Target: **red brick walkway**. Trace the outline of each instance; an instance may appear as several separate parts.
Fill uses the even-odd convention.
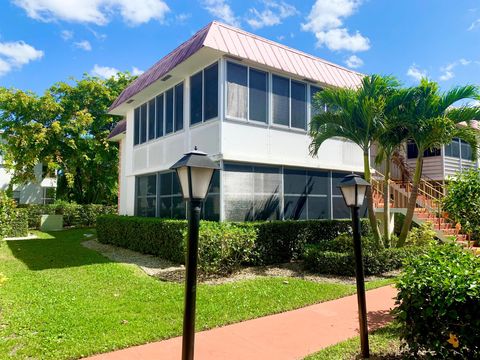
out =
[[[253,360],[262,359],[289,360],[300,359],[323,348],[358,335],[357,301],[355,295],[287,312],[260,318],[197,333],[195,347],[195,360]],[[181,356],[181,336],[163,341],[133,347],[109,353],[93,356],[89,360],[179,360]],[[396,294],[396,290],[390,285],[367,292],[367,302],[369,329],[373,330],[386,324],[392,319],[388,312],[394,305],[393,298]]]

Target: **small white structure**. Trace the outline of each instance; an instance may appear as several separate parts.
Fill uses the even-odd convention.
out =
[[[355,87],[361,82],[363,75],[313,56],[218,22],[213,22],[163,58],[128,87],[111,106],[110,113],[123,116],[125,120],[111,133],[111,140],[120,142],[119,201],[119,214],[176,218],[185,218],[185,209],[176,175],[168,169],[184,154],[196,146],[219,162],[222,168],[215,176],[204,209],[203,218],[215,220],[307,219],[347,218],[349,214],[337,185],[343,176],[350,172],[363,172],[362,150],[353,143],[340,139],[332,139],[322,145],[317,158],[310,157],[309,150],[308,124],[313,114],[311,103],[312,96],[324,87]]]
[[[37,164],[35,167],[35,174],[36,180],[25,184],[17,185],[13,185],[13,198],[20,204],[47,204],[53,202],[55,199],[55,192],[57,185],[57,179],[55,178],[44,177],[44,171],[42,164]],[[12,176],[4,166],[2,156],[0,153],[0,190],[6,191],[11,183]],[[0,133],[0,141],[2,141],[1,137],[3,133]]]

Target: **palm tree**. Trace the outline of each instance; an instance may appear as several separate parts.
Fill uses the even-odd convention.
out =
[[[452,108],[452,105],[461,100],[472,99],[479,99],[479,88],[471,85],[456,87],[444,93],[440,92],[437,83],[423,78],[419,86],[411,88],[404,92],[400,107],[400,114],[397,119],[399,127],[403,127],[408,133],[408,139],[416,144],[418,151],[411,193],[408,202],[406,215],[397,246],[403,246],[411,226],[416,205],[419,186],[422,175],[424,152],[430,149],[438,148],[449,143],[455,138],[459,138],[470,144],[474,158],[477,156],[479,143],[478,132],[470,126],[471,120],[480,118],[480,107],[473,107],[466,105]]]
[[[328,88],[316,94],[314,100],[314,108],[321,109],[325,104],[330,111],[317,113],[312,120],[310,128],[310,135],[312,139],[310,146],[310,152],[312,156],[317,155],[319,149],[323,142],[334,137],[340,137],[350,140],[359,146],[363,150],[364,170],[365,180],[371,182],[371,172],[369,155],[371,146],[383,131],[385,126],[383,111],[388,97],[394,89],[398,86],[398,82],[395,78],[388,76],[371,75],[363,78],[360,87],[354,89],[348,88]],[[374,237],[377,242],[381,244],[379,232],[374,209],[372,192],[369,188],[367,192],[368,213]]]

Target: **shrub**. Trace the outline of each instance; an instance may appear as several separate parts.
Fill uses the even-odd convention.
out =
[[[311,271],[323,274],[346,276],[351,276],[355,275],[355,259],[353,249],[353,240],[351,235],[344,234],[329,242],[326,242],[316,245],[307,246],[304,256],[304,264],[305,268]],[[362,238],[364,269],[365,275],[377,275],[401,268],[404,261],[407,257],[417,253],[421,253],[425,251],[425,247],[410,247],[379,249],[371,236],[367,236]]]
[[[480,358],[480,259],[472,254],[453,244],[448,244],[441,246],[431,247],[426,254],[411,258],[407,262],[403,272],[397,282],[398,294],[396,316],[401,325],[401,336],[408,346],[408,351],[415,356],[419,353],[426,353],[435,358],[443,358],[476,359]]]
[[[430,245],[435,243],[435,239],[437,236],[436,232],[433,229],[433,224],[429,222],[424,222],[417,227],[413,227],[408,234],[405,245],[418,246],[423,246]]]
[[[330,241],[334,239],[339,235],[343,233],[351,233],[351,220],[310,220],[302,221],[288,220],[286,221],[279,221],[244,223],[238,223],[239,226],[256,228],[258,236],[255,242],[255,246],[254,251],[257,259],[251,262],[256,265],[265,265],[282,263],[297,259],[302,257],[307,244],[318,244]],[[363,236],[370,234],[370,226],[368,221],[362,219],[361,224],[361,231]]]
[[[117,214],[117,207],[108,205],[92,204],[83,205],[62,201],[58,201],[57,203],[45,205],[41,204],[35,204],[21,205],[20,207],[24,208],[28,216],[28,224],[29,228],[40,229],[40,223],[41,215],[63,215],[64,227],[80,227],[82,226],[91,227],[96,225],[96,218],[100,215]]]
[[[470,169],[470,170],[459,173],[451,181],[447,182],[446,191],[446,195],[443,199],[444,210],[448,213],[449,218],[461,224],[466,233],[471,233],[474,240],[480,240],[480,170],[476,169]]]
[[[28,235],[28,225],[26,228],[27,221],[25,212],[22,211],[16,208],[16,204],[14,200],[7,196],[7,195],[4,191],[0,191],[0,240],[4,237],[19,237]]]

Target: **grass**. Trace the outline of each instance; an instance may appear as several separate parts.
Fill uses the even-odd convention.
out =
[[[86,233],[94,233],[91,229],[76,229],[55,233],[37,233],[42,239],[0,242],[0,358],[19,359],[71,359],[180,335],[182,324],[183,298],[183,285],[158,281],[146,275],[136,266],[116,263],[81,245]],[[287,283],[284,278],[260,278],[219,285],[198,285],[197,330],[201,330],[296,308],[349,295],[356,291],[353,285],[312,282],[289,278]],[[391,280],[380,280],[366,285],[371,288],[389,284]]]
[[[399,358],[400,348],[401,343],[399,337],[398,325],[393,323],[377,330],[369,335],[369,340],[371,359],[393,359]],[[360,341],[359,337],[356,337],[326,348],[315,354],[309,356],[304,360],[351,360],[359,358],[360,348]]]

